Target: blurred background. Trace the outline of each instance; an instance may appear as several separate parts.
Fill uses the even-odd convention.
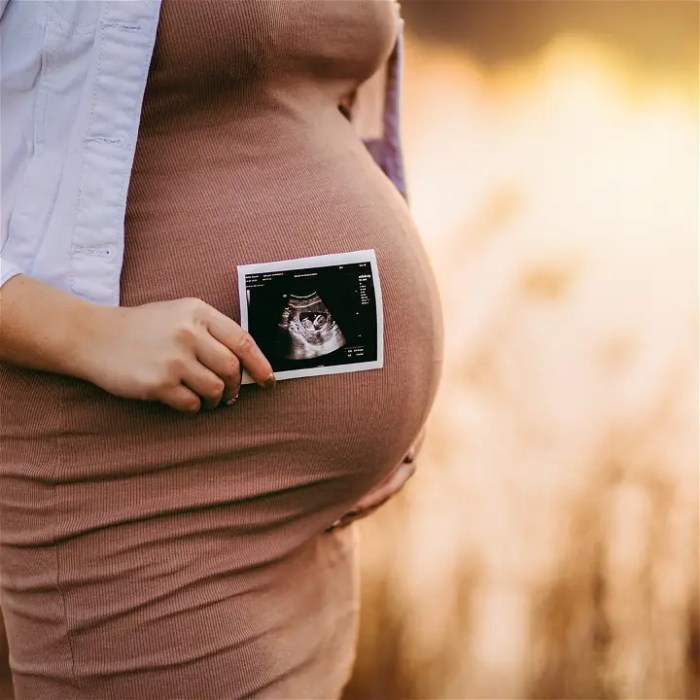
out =
[[[698,389],[698,4],[693,1],[608,1],[402,0],[407,30],[403,125],[412,209],[432,258],[444,305],[447,347],[445,371],[416,476],[396,499],[362,523],[363,607],[358,663],[345,700],[416,698],[568,698],[683,699],[700,695]]]
[[[700,695],[698,326],[698,4],[694,1],[402,0],[407,30],[403,125],[412,209],[431,256],[444,305],[447,355],[443,379],[415,477],[399,496],[362,523],[363,606],[358,661],[344,700],[580,698],[684,700]],[[0,697],[9,697],[9,678],[0,678]]]

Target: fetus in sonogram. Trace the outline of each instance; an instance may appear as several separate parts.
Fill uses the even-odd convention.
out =
[[[306,360],[332,353],[345,345],[346,339],[317,292],[305,296],[293,294],[289,295],[278,326],[278,350],[281,357],[292,360]]]

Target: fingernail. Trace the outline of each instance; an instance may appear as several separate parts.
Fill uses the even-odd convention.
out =
[[[263,387],[266,389],[271,389],[275,387],[276,383],[276,379],[274,373],[271,373],[263,382]]]
[[[238,396],[234,397],[233,397],[226,401],[226,406],[230,406],[234,404],[237,401],[238,397]]]

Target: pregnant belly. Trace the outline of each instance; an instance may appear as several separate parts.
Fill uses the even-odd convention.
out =
[[[309,532],[334,521],[399,462],[423,426],[436,392],[442,356],[442,329],[438,299],[430,266],[404,202],[339,116],[338,136],[322,149],[312,138],[287,140],[281,131],[272,131],[278,142],[263,146],[243,133],[218,134],[215,147],[195,139],[179,144],[176,153],[161,136],[144,134],[139,143],[128,203],[121,303],[125,306],[188,296],[200,298],[239,322],[236,265],[374,248],[383,295],[385,360],[383,369],[284,380],[270,393],[248,384],[235,405],[189,416],[157,404],[119,399],[81,381],[65,377],[43,376],[43,392],[61,407],[52,429],[63,461],[52,475],[70,495],[70,485],[80,481],[81,527],[90,528],[88,512],[101,524],[194,509],[226,508],[226,525],[246,530],[282,527],[285,522],[306,520]],[[123,504],[106,510],[95,503]]]

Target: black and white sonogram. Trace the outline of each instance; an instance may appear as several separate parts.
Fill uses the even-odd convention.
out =
[[[314,291],[307,295],[290,294],[279,324],[278,341],[279,355],[291,360],[305,360],[329,354],[344,346],[346,342],[342,332],[318,293]]]
[[[238,267],[242,327],[248,330],[272,365],[278,379],[381,368],[383,364],[383,308],[375,252],[370,250],[269,263],[246,265]],[[244,372],[244,383],[251,379]]]

